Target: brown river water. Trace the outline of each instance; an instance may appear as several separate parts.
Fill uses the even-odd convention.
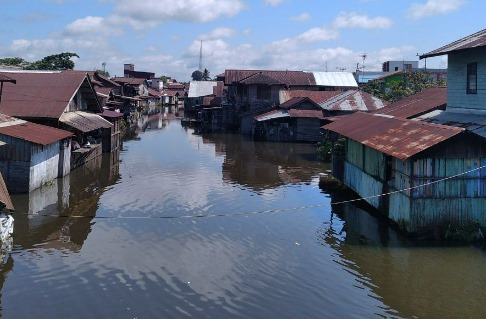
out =
[[[0,315],[4,318],[486,318],[486,252],[473,246],[446,247],[413,243],[398,233],[385,222],[376,218],[359,204],[331,204],[343,200],[343,190],[319,183],[319,174],[328,169],[330,165],[316,161],[315,146],[306,144],[288,144],[253,142],[239,135],[223,134],[195,135],[192,129],[183,128],[178,121],[158,121],[144,126],[136,139],[125,142],[118,161],[107,155],[28,195],[14,195],[13,200],[16,209],[13,248],[3,256],[0,272]]]

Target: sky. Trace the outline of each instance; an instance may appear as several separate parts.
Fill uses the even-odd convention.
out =
[[[228,69],[244,69],[354,72],[358,68],[368,71],[380,71],[383,61],[417,61],[420,54],[426,53],[485,28],[484,17],[486,2],[482,0],[343,0],[337,1],[323,0],[22,0],[0,0],[0,58],[20,57],[31,63],[49,55],[70,52],[78,54],[80,58],[73,58],[76,70],[91,71],[104,68],[112,76],[123,76],[123,64],[134,64],[136,71],[154,72],[156,76],[167,76],[182,82],[191,80],[191,75],[201,65],[214,77]],[[419,61],[420,68],[427,62],[427,68],[447,68],[447,55]]]

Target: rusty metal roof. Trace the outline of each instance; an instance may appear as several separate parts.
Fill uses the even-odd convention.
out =
[[[374,149],[402,160],[405,160],[419,153],[460,133],[466,131],[460,128],[434,124],[398,118],[386,115],[376,114],[371,114],[358,112],[326,125],[322,128],[332,131],[349,138]]]
[[[280,71],[258,70],[225,70],[225,75],[224,80],[226,85],[237,83],[248,78],[252,76],[260,73],[267,76],[280,83],[289,85],[290,86],[315,86],[316,82],[313,74],[301,71]]]
[[[115,118],[122,117],[123,115],[122,113],[115,111],[108,110],[104,109],[102,113],[100,115],[105,118]]]
[[[7,122],[2,122],[0,126],[0,134],[31,142],[37,144],[43,145],[47,145],[58,141],[68,137],[72,136],[72,133],[67,131],[47,126],[21,120],[15,119],[11,125]]]
[[[420,56],[420,59],[442,55],[447,54],[451,52],[468,49],[486,46],[486,29],[481,30],[475,33],[453,42],[442,47],[427,53]]]
[[[323,111],[321,110],[307,110],[293,109],[289,109],[288,112],[291,118],[315,118],[324,119]]]
[[[280,103],[282,104],[289,100],[293,98],[308,98],[320,105],[321,104],[333,97],[342,94],[342,91],[324,91],[302,90],[280,90]]]
[[[447,87],[432,87],[434,88],[429,88],[419,93],[412,95],[390,104],[374,112],[375,113],[386,114],[398,117],[411,119],[422,115],[432,111],[440,109],[445,110],[447,102]]]
[[[250,85],[283,85],[285,84],[276,79],[268,75],[261,72],[258,73],[254,74],[253,74],[246,78],[238,82],[240,83]]]
[[[73,127],[78,130],[86,133],[92,131],[96,130],[100,128],[108,128],[112,127],[112,124],[97,114],[80,111],[75,112],[69,112],[63,113],[59,120],[69,126]]]
[[[327,110],[332,111],[364,111],[364,112],[377,110],[382,108],[389,103],[380,99],[366,92],[359,90],[350,90],[342,92],[341,94],[335,96],[324,102],[320,103],[321,107]]]
[[[110,80],[114,81],[114,82],[119,84],[134,85],[141,85],[145,83],[146,81],[146,79],[142,78],[133,78],[119,77],[115,77]]]
[[[88,105],[88,109],[101,112],[102,108],[86,72],[60,71],[47,71],[43,72],[25,71],[13,71],[11,72],[0,72],[0,75],[6,76],[16,80],[16,84],[8,83],[4,83],[2,95],[2,103],[0,107],[0,112],[13,116],[23,118],[50,118],[59,119],[59,118],[79,90],[83,94]]]

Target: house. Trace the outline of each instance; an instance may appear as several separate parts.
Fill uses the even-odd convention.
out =
[[[104,130],[102,134],[103,142],[102,146],[103,152],[109,153],[113,153],[118,151],[121,149],[122,139],[121,133],[120,129],[122,124],[121,122],[123,118],[123,114],[115,111],[104,109],[101,115],[103,118],[112,124],[110,130]]]
[[[149,72],[139,71],[135,71],[135,67],[134,64],[133,64],[127,63],[129,64],[124,64],[124,77],[127,78],[136,78],[148,80],[155,78],[155,73]]]
[[[222,107],[228,109],[228,121],[226,125],[238,130],[243,134],[252,134],[253,117],[271,110],[280,104],[280,92],[284,90],[290,90],[335,91],[339,90],[343,91],[357,88],[357,84],[352,74],[345,72],[316,72],[294,71],[246,70],[226,70],[224,75],[219,75],[218,79],[224,80],[224,84],[227,88],[226,98],[222,99]]]
[[[351,114],[358,111],[366,112],[377,111],[385,106],[387,102],[373,96],[361,90],[333,91],[283,90],[280,93],[280,99],[281,103],[277,108],[254,117],[255,123],[254,137],[262,137],[267,140],[282,141],[318,142],[323,139],[321,128],[323,125],[333,121],[335,117]],[[276,126],[281,127],[283,124],[286,128],[276,130]],[[277,130],[280,134],[274,134]]]
[[[486,29],[478,32],[425,54],[421,58],[448,55],[448,85],[446,89],[447,104],[444,111],[443,89],[437,88],[432,92],[423,92],[423,96],[433,96],[428,100],[415,96],[406,101],[394,103],[380,111],[386,114],[370,114],[356,113],[323,127],[344,137],[346,142],[345,158],[333,160],[333,174],[354,190],[363,198],[406,231],[414,233],[421,233],[430,228],[439,228],[443,233],[447,230],[461,232],[471,227],[486,226],[486,107],[484,103],[486,95]],[[343,163],[341,171],[334,161]]]
[[[299,98],[295,97],[280,105],[274,110],[258,115],[254,117],[255,125],[253,135],[255,139],[263,139],[269,141],[300,142],[319,142],[322,138],[320,128],[323,124],[323,119],[329,115],[316,103],[308,98]]]
[[[71,138],[73,134],[71,132],[14,118],[6,115],[0,114],[0,141],[2,145],[0,148],[0,170],[10,193],[28,193],[57,178],[65,176],[70,173],[71,147]]]
[[[476,220],[486,226],[486,215],[481,207],[486,207],[486,169],[481,167],[486,164],[486,143],[485,139],[462,128],[428,123],[380,114],[368,114],[359,112],[324,126],[327,130],[337,133],[345,138],[345,157],[340,159],[333,158],[333,175],[357,193],[385,216],[397,223],[404,231],[421,234],[434,226],[445,230],[450,224],[466,226]],[[342,170],[338,172],[335,161],[343,160]]]
[[[100,116],[103,111],[100,101],[97,96],[87,72],[67,70],[65,71],[22,71],[0,72],[1,75],[7,76],[16,80],[16,84],[5,83],[0,108],[0,113],[35,123],[53,127],[68,131],[74,135],[73,140],[80,146],[90,144],[90,148],[80,148],[73,151],[71,165],[76,164],[70,168],[76,167],[97,156],[102,154],[102,136],[103,130],[111,130],[112,124]]]

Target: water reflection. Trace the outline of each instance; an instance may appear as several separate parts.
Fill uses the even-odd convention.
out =
[[[202,139],[204,143],[210,143],[215,145],[216,154],[226,155],[222,166],[223,172],[223,179],[228,182],[250,188],[255,191],[262,191],[271,188],[275,188],[287,184],[310,183],[313,178],[320,172],[328,168],[329,166],[321,162],[316,161],[316,148],[309,144],[302,144],[259,142],[253,141],[244,136],[233,134],[214,134],[210,135],[203,135]]]
[[[445,247],[424,246],[424,242],[412,242],[383,219],[376,216],[372,208],[359,202],[333,205],[330,220],[323,223],[316,233],[318,242],[335,250],[334,261],[355,276],[357,284],[366,286],[373,292],[374,296],[386,305],[383,309],[390,317],[417,318],[480,318],[486,310],[486,305],[478,300],[479,296],[486,296],[486,288],[483,284],[486,279],[486,271],[483,267],[486,261],[485,253],[473,247]],[[334,203],[354,199],[354,195],[328,185],[322,186],[323,192],[328,194]]]
[[[14,238],[15,249],[24,249],[34,247],[51,248],[76,252],[80,250],[90,231],[92,220],[96,213],[101,195],[105,192],[106,188],[116,183],[119,178],[119,152],[101,156],[74,170],[65,177],[53,180],[52,184],[46,185],[30,193],[12,196],[12,200],[16,208],[15,216],[16,220]]]

